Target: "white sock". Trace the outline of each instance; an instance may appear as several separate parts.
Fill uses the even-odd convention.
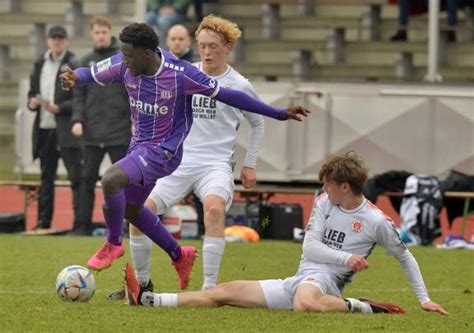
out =
[[[145,235],[130,235],[130,247],[131,255],[136,272],[136,276],[141,285],[147,285],[150,279],[150,265],[151,257],[152,241]]]
[[[222,257],[224,252],[225,246],[225,238],[211,237],[205,236],[204,239],[202,252],[203,256],[203,264],[204,280],[203,284],[202,289],[206,289],[210,287],[216,286]]]
[[[350,303],[350,312],[356,312],[369,313],[373,313],[372,309],[369,304],[361,301],[357,299],[350,298],[346,298],[345,300]]]
[[[169,307],[177,307],[178,303],[178,295],[175,293],[159,293],[147,292],[143,292],[141,298],[141,302],[144,306]]]

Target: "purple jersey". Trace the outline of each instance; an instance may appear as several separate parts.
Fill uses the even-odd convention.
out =
[[[91,74],[97,83],[104,85],[119,81],[123,82],[128,92],[129,98],[133,131],[130,148],[138,144],[145,143],[157,144],[172,152],[177,152],[181,147],[191,128],[193,116],[191,99],[193,94],[200,94],[213,97],[218,93],[219,89],[217,81],[207,76],[190,63],[176,58],[167,51],[157,48],[157,52],[161,57],[161,65],[155,75],[149,76],[132,74],[123,61],[124,56],[122,52],[100,62],[91,67]]]

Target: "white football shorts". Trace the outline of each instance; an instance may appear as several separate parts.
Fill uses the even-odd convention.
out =
[[[222,164],[218,165],[205,167],[197,165],[192,174],[180,174],[179,171],[168,176],[157,180],[156,184],[148,198],[154,201],[158,209],[158,214],[163,214],[171,207],[191,192],[193,192],[203,201],[205,197],[211,194],[222,197],[226,203],[226,211],[230,208],[234,192],[234,181],[231,169],[228,164]]]
[[[323,295],[330,295],[338,297],[341,297],[341,292],[337,287],[333,278],[330,274],[324,273],[312,273],[314,274],[296,275],[285,279],[265,280],[260,280],[259,282],[262,288],[268,308],[271,309],[284,309],[288,310],[293,309],[293,305],[294,297],[299,286],[303,284],[309,284],[315,286],[321,291]]]

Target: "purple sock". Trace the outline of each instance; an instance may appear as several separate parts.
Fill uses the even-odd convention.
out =
[[[107,241],[115,245],[120,245],[122,242],[122,230],[124,218],[126,201],[125,196],[123,189],[118,192],[104,195],[104,201],[103,210],[106,223],[108,230],[108,234]]]
[[[134,221],[130,221],[133,225],[137,227],[140,231],[147,235],[152,241],[166,251],[170,257],[174,262],[178,261],[182,257],[181,248],[178,243],[166,229],[161,222],[157,216],[147,207],[143,207],[138,218]]]

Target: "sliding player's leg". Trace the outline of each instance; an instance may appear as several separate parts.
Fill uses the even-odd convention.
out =
[[[217,307],[225,305],[252,308],[263,308],[267,307],[264,293],[259,281],[234,281],[218,285],[212,289],[194,292],[172,293],[162,293],[142,292],[130,266],[125,267],[125,284],[130,305],[134,305],[174,307]]]
[[[382,303],[363,299],[345,298],[341,298],[341,292],[337,287],[333,279],[329,274],[320,273],[318,274],[308,275],[301,279],[294,281],[298,284],[293,302],[293,307],[295,311],[321,312],[350,312],[373,313],[405,313],[402,308],[390,303]]]

